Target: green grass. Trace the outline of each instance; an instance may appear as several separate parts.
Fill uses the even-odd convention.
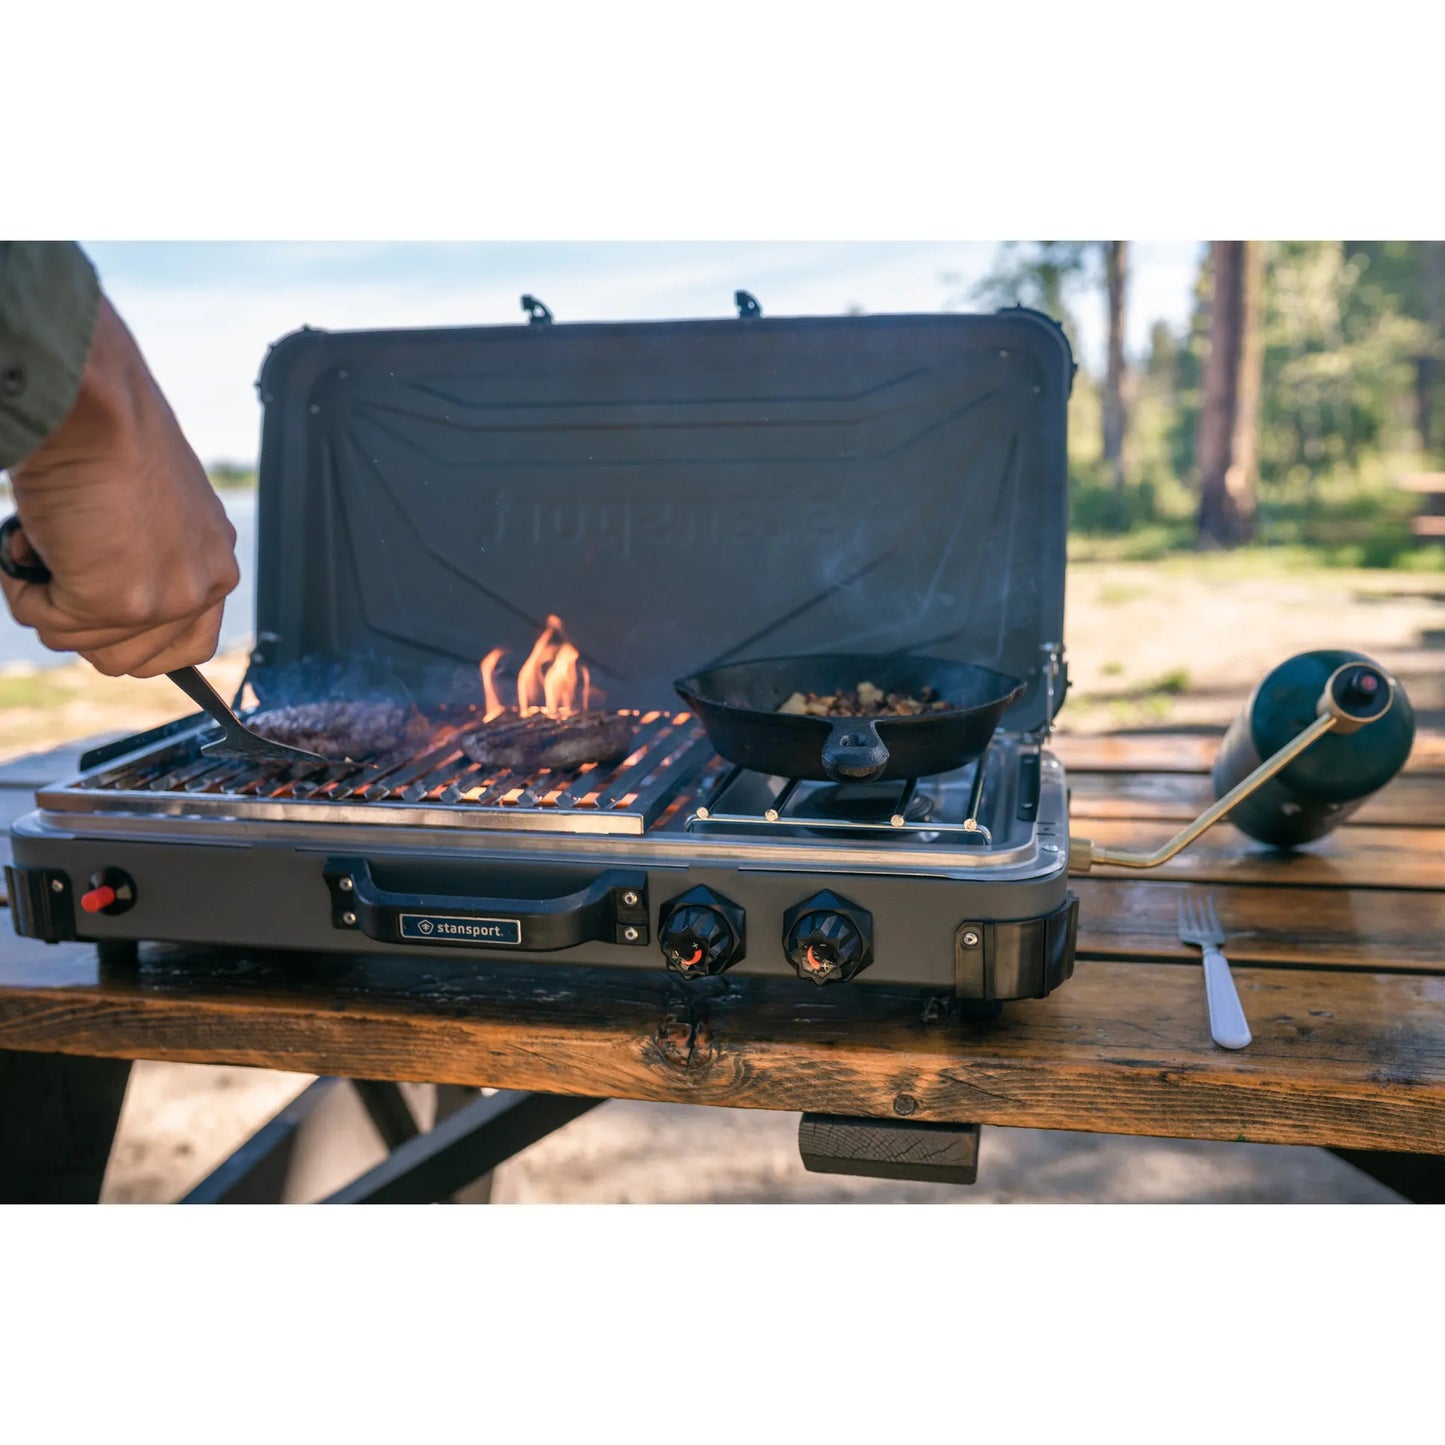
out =
[[[39,709],[62,706],[75,696],[76,688],[67,682],[55,680],[46,669],[32,672],[0,673],[0,710],[12,708],[34,708]]]
[[[1144,587],[1119,584],[1110,584],[1101,589],[1097,597],[1098,603],[1103,606],[1121,606],[1144,598],[1150,595],[1150,589]]]
[[[1393,541],[1369,541],[1328,545],[1285,544],[1271,545],[1252,544],[1227,552],[1201,552],[1195,547],[1192,531],[1148,524],[1124,536],[1111,537],[1072,535],[1068,543],[1069,563],[1159,563],[1163,571],[1191,571],[1199,564],[1207,565],[1221,581],[1326,570],[1377,570],[1403,572],[1416,575],[1445,574],[1445,543],[1418,544],[1412,537],[1409,548],[1398,548]],[[1132,599],[1119,595],[1123,589],[1104,589],[1113,595],[1099,599],[1116,603]]]
[[[219,490],[243,490],[254,489],[257,483],[257,474],[253,468],[232,464],[218,463],[208,467],[208,475],[213,486]]]
[[[1174,705],[1173,697],[1157,692],[1149,695],[1111,699],[1107,703],[1109,717],[1115,727],[1122,728],[1148,723],[1160,723],[1166,721],[1172,712]]]
[[[1410,529],[1420,498],[1395,484],[1402,472],[1420,469],[1420,459],[1404,455],[1374,458],[1358,467],[1310,474],[1301,469],[1282,479],[1265,479],[1261,484],[1255,541],[1236,553],[1300,554],[1311,567],[1400,570],[1419,573],[1445,570],[1445,545],[1420,542]],[[1197,498],[1192,488],[1155,465],[1145,480],[1118,490],[1095,462],[1071,460],[1069,559],[1150,563],[1197,550],[1196,520]]]

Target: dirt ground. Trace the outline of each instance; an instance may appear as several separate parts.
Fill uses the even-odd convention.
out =
[[[797,1116],[612,1101],[571,1124],[498,1170],[492,1194],[496,1202],[987,1202],[1020,1201],[1386,1202],[1396,1196],[1321,1150],[985,1129],[978,1186],[968,1189],[809,1175],[800,1165],[796,1145]],[[1403,681],[1424,727],[1445,727],[1445,579],[1424,574],[1267,569],[1251,558],[1190,557],[1153,564],[1071,563],[1066,635],[1073,685],[1060,730],[1163,729],[1228,723],[1260,676],[1292,653],[1315,646],[1350,646],[1376,657]],[[308,1082],[306,1077],[243,1069],[141,1063],[133,1074],[104,1196],[110,1202],[175,1199]],[[33,680],[0,673],[0,758],[98,731],[125,730],[177,714],[165,683],[107,683],[101,692],[79,668],[48,674],[43,697],[26,692]],[[363,1127],[351,1130],[351,1167],[363,1167],[382,1147]],[[239,655],[213,665],[218,682],[234,683],[243,665]]]

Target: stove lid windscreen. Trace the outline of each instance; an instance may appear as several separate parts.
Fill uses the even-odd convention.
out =
[[[1074,366],[1061,330],[1038,313],[1016,308],[993,315],[892,315],[291,334],[270,351],[259,384],[265,408],[260,473],[256,677],[298,677],[314,665],[376,663],[419,694],[475,677],[478,659],[500,646],[513,673],[555,614],[609,706],[675,706],[672,681],[724,661],[800,653],[916,651],[980,664],[1029,681],[1004,725],[1028,731],[1045,723],[1047,649],[1062,642],[1067,507],[1066,408]]]

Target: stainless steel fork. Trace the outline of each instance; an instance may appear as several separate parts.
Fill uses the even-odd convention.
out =
[[[1200,900],[1187,895],[1179,903],[1179,935],[1182,942],[1201,947],[1211,1032],[1214,1042],[1223,1048],[1242,1049],[1250,1043],[1252,1037],[1222,947],[1226,939],[1211,897],[1206,894]]]

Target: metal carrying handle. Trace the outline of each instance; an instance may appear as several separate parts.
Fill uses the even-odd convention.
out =
[[[856,718],[836,719],[821,752],[821,762],[825,772],[836,782],[865,782],[881,776],[890,759],[889,750],[880,738],[872,719]]]
[[[1383,718],[1393,705],[1395,685],[1387,673],[1372,664],[1351,661],[1337,669],[1330,676],[1318,702],[1316,720],[1160,848],[1147,854],[1097,847],[1085,838],[1070,840],[1068,871],[1082,874],[1098,863],[1142,870],[1155,867],[1173,858],[1320,738],[1331,732],[1348,734]],[[1372,698],[1382,689],[1383,705],[1362,713],[1359,698]]]
[[[322,872],[331,894],[333,928],[359,932],[380,943],[413,943],[550,952],[593,941],[639,946],[649,943],[649,915],[646,873],[628,870],[607,870],[573,893],[545,898],[497,898],[475,893],[410,893],[385,889],[374,879],[369,861],[358,857],[331,857]]]

